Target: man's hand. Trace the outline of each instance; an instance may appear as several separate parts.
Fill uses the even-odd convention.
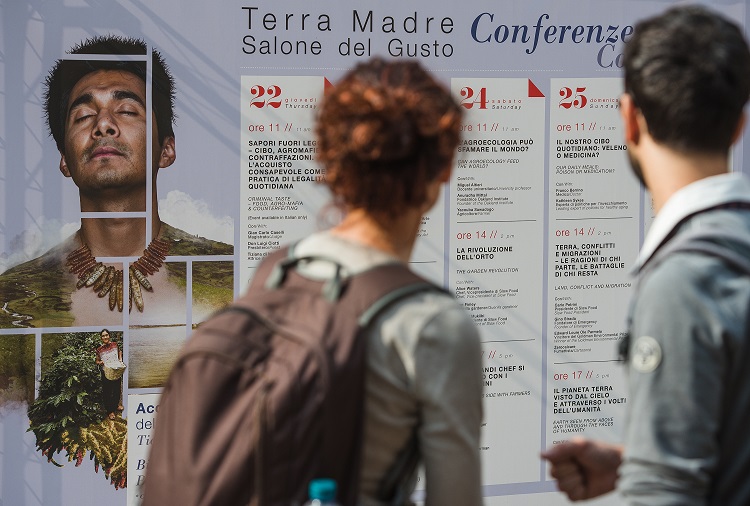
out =
[[[551,465],[550,472],[551,476],[557,480],[559,490],[565,493],[571,501],[576,501],[594,498],[614,490],[622,457],[622,447],[605,443],[578,438],[573,438],[565,442],[553,446],[542,453],[541,457],[549,461]]]

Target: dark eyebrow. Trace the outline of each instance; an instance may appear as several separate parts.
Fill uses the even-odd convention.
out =
[[[112,93],[115,100],[133,100],[145,108],[146,106],[140,96],[135,93],[131,91],[125,90],[116,90]]]
[[[86,93],[81,95],[73,101],[68,110],[68,114],[77,107],[81,105],[87,104],[93,101],[93,95],[90,93]]]
[[[133,100],[145,108],[145,104],[139,95],[129,90],[114,90],[112,93],[112,97],[116,100]],[[94,102],[93,95],[90,93],[84,93],[73,101],[68,111],[68,116],[76,107]]]

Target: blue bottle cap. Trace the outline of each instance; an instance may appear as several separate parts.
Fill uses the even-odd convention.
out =
[[[323,502],[328,501],[334,501],[336,497],[337,485],[336,481],[332,479],[320,478],[322,479],[314,479],[310,482],[308,491],[310,500],[316,499]]]

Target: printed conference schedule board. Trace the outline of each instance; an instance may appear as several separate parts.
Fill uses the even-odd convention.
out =
[[[634,286],[630,268],[654,216],[650,200],[631,173],[619,117],[623,44],[637,21],[676,3],[651,0],[544,0],[497,7],[478,2],[379,2],[327,0],[318,3],[257,1],[223,5],[167,0],[152,6],[126,0],[97,4],[68,0],[52,3],[13,2],[2,6],[2,88],[0,241],[0,493],[7,504],[70,504],[86,502],[139,505],[159,397],[174,359],[196,325],[244,291],[259,261],[274,248],[335,224],[340,217],[321,181],[326,172],[316,159],[315,117],[323,95],[352,65],[371,57],[418,59],[452,92],[465,113],[451,179],[420,227],[411,267],[450,290],[475,321],[481,336],[484,416],[480,446],[483,490],[486,504],[565,504],[538,455],[543,448],[577,435],[619,441],[629,400],[616,350],[625,329],[625,311]],[[146,170],[140,205],[127,211],[91,209],[86,204],[87,187],[61,170],[61,154],[45,122],[45,80],[58,61],[136,61],[143,67],[147,81],[157,79],[150,50],[159,50],[174,80],[174,160],[164,163],[152,89],[145,87],[146,147],[133,156]],[[142,38],[148,50],[138,55],[70,55],[67,51],[91,36]],[[145,251],[120,248],[129,240],[113,241],[103,250],[81,241],[81,231],[91,223],[136,231]],[[123,377],[107,387],[95,364],[105,328],[127,365]],[[744,1],[706,3],[747,27],[748,13]],[[104,387],[120,389],[112,420],[100,401]],[[733,171],[746,166],[743,138],[732,153]],[[118,195],[100,188],[92,196],[106,204]],[[37,439],[46,426],[55,437]],[[421,479],[414,499],[424,498]],[[610,495],[596,504],[617,504]]]

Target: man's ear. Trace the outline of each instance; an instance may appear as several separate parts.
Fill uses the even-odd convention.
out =
[[[64,154],[60,151],[60,162],[59,167],[62,174],[66,177],[71,177],[71,175],[67,165]]]
[[[159,162],[159,168],[164,168],[168,167],[173,164],[176,158],[175,142],[175,138],[173,136],[169,136],[164,139],[162,144],[160,153]]]
[[[626,143],[637,145],[640,139],[641,131],[641,125],[639,119],[641,116],[640,110],[636,106],[632,98],[628,93],[623,93],[620,98],[620,113],[624,129]]]

